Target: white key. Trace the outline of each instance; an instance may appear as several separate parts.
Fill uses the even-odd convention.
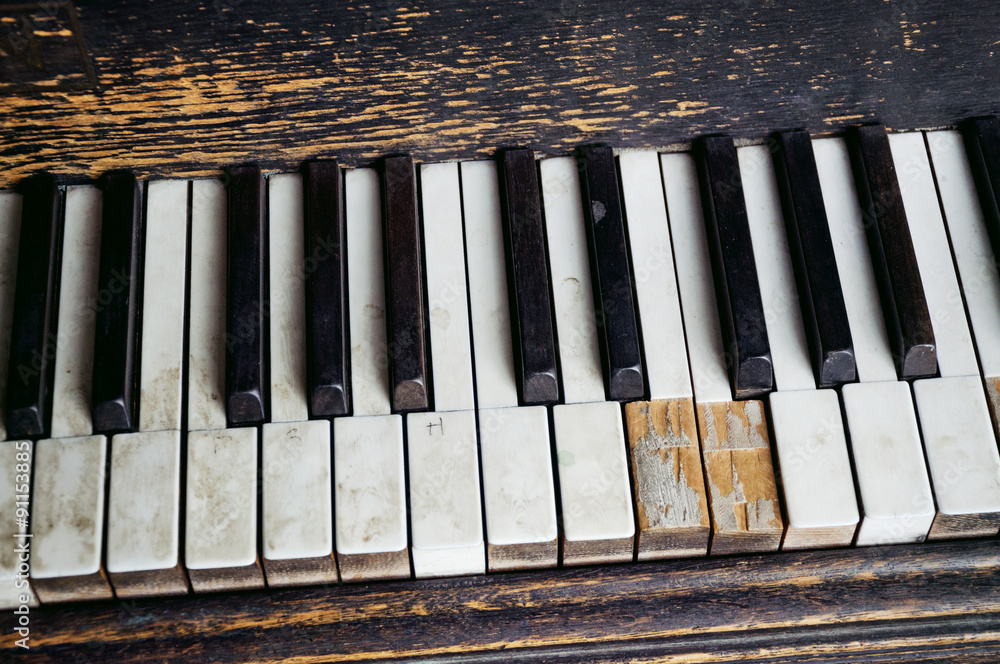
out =
[[[494,161],[476,161],[461,163],[461,175],[472,329],[475,341],[476,395],[479,408],[496,408],[518,406],[518,400],[512,341],[503,232],[497,170]]]
[[[22,566],[17,549],[26,544],[30,556],[30,538],[26,537],[29,528],[18,524],[19,518],[30,519],[29,494],[33,444],[29,441],[8,441],[0,443],[0,509],[4,516],[0,520],[0,541],[5,542],[0,548],[0,610],[14,609],[23,612],[22,606],[38,607],[38,601],[28,579],[30,560]]]
[[[940,376],[978,376],[979,369],[963,304],[962,293],[959,287],[937,196],[936,189],[922,132],[890,135],[890,142],[911,237],[934,333]]]
[[[605,397],[604,385],[598,344],[588,249],[582,207],[578,167],[573,157],[543,159],[540,164],[542,193],[559,352],[565,403],[576,403],[603,401]]]
[[[929,535],[930,540],[988,534],[996,535],[1000,526],[1000,459],[980,378],[975,376],[920,380],[913,383],[914,396],[924,440],[924,445],[939,513]]]
[[[349,314],[351,349],[351,385],[353,412],[354,416],[373,415],[388,415],[391,411],[389,388],[384,292],[382,228],[379,175],[374,169],[354,169],[345,172],[345,197],[348,268]]]
[[[934,501],[927,473],[909,385],[904,382],[863,382],[844,386],[842,393],[847,420],[851,427],[852,449],[864,511],[856,542],[860,546],[924,541],[935,515]]]
[[[7,376],[10,343],[20,230],[21,204],[21,195],[11,192],[0,192],[0,376]],[[5,412],[6,379],[0,381],[0,413]],[[3,417],[0,417],[0,441],[6,440],[6,426]]]
[[[434,406],[437,411],[470,410],[475,407],[473,391],[472,359],[469,320],[458,165],[454,163],[421,165],[421,195],[423,214],[424,242],[434,397]]]
[[[226,381],[225,358],[226,341],[227,237],[227,201],[225,185],[219,180],[200,180],[192,183],[191,235],[189,339],[188,394],[188,417],[187,424],[189,431],[225,428],[227,422],[225,406]]]
[[[263,428],[263,557],[268,586],[332,582],[337,582],[337,571],[333,556],[333,521],[330,422],[323,420],[313,421],[265,424]]]
[[[44,602],[113,598],[111,588],[101,571],[104,525],[107,440],[103,435],[43,440],[36,445],[35,476],[33,491],[33,539],[32,576],[39,598]]]
[[[934,172],[964,296],[984,377],[991,378],[1000,377],[1000,279],[970,167],[961,136],[957,131],[927,132],[927,140],[934,167]]]
[[[419,578],[485,573],[485,554],[483,542],[475,413],[471,411],[409,413],[406,418],[411,518],[412,555],[415,576]]]
[[[179,564],[180,476],[181,458],[180,431],[160,431],[114,435],[111,444],[111,454],[106,565],[117,597],[142,597],[154,595],[185,594],[187,590],[186,580]]]
[[[642,327],[645,364],[651,399],[692,398],[692,392],[677,283],[658,155],[654,152],[624,152],[618,158],[625,211],[628,221],[629,242],[639,311]]]
[[[547,408],[534,407],[484,409],[479,412],[481,460],[483,471],[483,490],[491,571],[537,567],[555,567],[558,563],[558,533]]]
[[[547,410],[543,407],[519,408],[513,354],[497,171],[494,162],[466,162],[461,165],[468,273],[476,365],[476,394],[479,407],[479,427],[483,488],[490,571],[531,568],[558,565],[557,525]]]
[[[148,184],[143,292],[140,410],[139,431],[179,430],[181,426],[183,351],[184,340],[188,181],[155,181]]]
[[[849,456],[837,394],[831,390],[817,390],[801,314],[790,252],[783,223],[781,203],[768,146],[739,148],[738,154],[749,223],[778,392],[771,395],[770,402],[776,449],[782,476],[782,486],[789,521],[782,548],[789,549],[850,545],[859,517]]]
[[[236,429],[190,432],[187,437],[186,504],[185,535],[185,564],[195,592],[263,587],[263,577],[257,562],[257,460],[257,428]]]
[[[51,431],[52,438],[90,435],[92,431],[91,410],[91,391],[93,364],[95,321],[94,304],[97,298],[102,212],[102,194],[99,188],[92,186],[67,187],[58,318],[58,350],[55,361]]]
[[[621,412],[616,402],[560,405],[553,408],[553,420],[559,470],[563,528],[563,564],[568,565],[631,561],[633,553],[634,521]]]
[[[335,497],[336,548],[341,577],[345,582],[378,579],[408,578],[410,574],[407,533],[406,490],[402,417],[398,415],[367,417],[342,417],[333,419],[333,458]]]
[[[826,211],[842,286],[854,346],[859,378],[863,382],[893,381],[897,379],[880,306],[880,301],[853,178],[850,159],[845,141],[839,138],[813,140],[813,147]]]
[[[305,281],[303,277],[304,243],[304,216],[302,180],[299,174],[273,175],[268,181],[269,222],[270,342],[271,418],[272,422],[290,422],[308,419],[306,363]]]
[[[680,297],[691,369],[692,384],[697,403],[732,401],[733,397],[725,363],[720,322],[715,300],[714,282],[700,198],[697,170],[693,157],[689,154],[663,154],[660,159],[674,245]]]
[[[880,302],[854,183],[847,147],[842,138],[813,140],[813,147],[853,340],[860,384],[845,386],[842,392],[862,510],[857,545],[876,545],[920,541],[926,536],[934,513],[933,499],[909,387],[905,382],[898,382],[880,306]]]

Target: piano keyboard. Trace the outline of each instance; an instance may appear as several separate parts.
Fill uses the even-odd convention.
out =
[[[0,539],[29,542],[30,563],[0,548],[0,606],[489,572],[750,552],[874,545],[996,535],[1000,529],[1000,461],[995,426],[1000,411],[1000,121],[986,118],[952,131],[887,134],[883,126],[854,127],[844,139],[785,132],[764,144],[737,148],[726,136],[701,139],[692,153],[614,152],[602,147],[538,161],[529,149],[502,150],[495,161],[416,164],[407,156],[386,157],[380,168],[341,169],[335,161],[309,162],[299,173],[263,175],[253,164],[231,169],[226,180],[137,182],[129,172],[108,173],[98,184],[63,187],[43,174],[0,196],[0,354],[4,421],[0,425]]]

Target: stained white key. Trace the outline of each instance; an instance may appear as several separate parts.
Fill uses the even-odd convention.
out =
[[[474,408],[471,348],[459,178],[457,163],[441,163],[421,165],[421,184],[426,274],[433,380],[434,406],[436,411],[467,410]]]
[[[67,188],[66,196],[58,319],[58,348],[54,378],[51,438],[91,435],[92,430],[91,403],[95,323],[94,304],[97,300],[102,210],[102,191],[96,186],[76,186]]]
[[[570,565],[631,561],[633,552],[634,522],[621,414],[618,404],[613,402],[562,405],[553,407],[553,421],[559,472],[563,527],[563,564]]]
[[[674,251],[694,394],[698,403],[731,401],[733,397],[726,367],[718,310],[715,304],[714,281],[704,224],[695,161],[689,154],[677,153],[662,155],[660,160],[674,246]]]
[[[475,415],[473,411],[410,413],[406,417],[413,569],[416,578],[483,573],[486,569],[481,512],[478,456]]]
[[[345,172],[345,197],[348,268],[349,318],[351,349],[351,387],[354,416],[387,415],[391,412],[389,388],[384,292],[382,228],[379,175],[374,169],[354,169]]]
[[[189,342],[188,388],[188,415],[187,424],[189,431],[219,429],[226,427],[225,392],[226,295],[227,265],[227,198],[225,186],[219,180],[201,180],[192,182],[191,231]]]
[[[462,202],[465,220],[466,249],[471,317],[474,340],[477,403],[480,408],[495,408],[518,406],[518,401],[512,342],[503,231],[499,197],[499,189],[496,165],[491,161],[475,161],[461,163]]]
[[[767,145],[739,148],[738,155],[756,264],[778,392],[771,395],[770,403],[777,455],[782,473],[782,485],[788,516],[787,530],[782,547],[788,549],[850,545],[859,517],[847,444],[837,394],[831,390],[817,390],[806,339],[774,170]]]
[[[409,578],[410,565],[407,547],[406,478],[404,466],[403,421],[400,415],[381,416],[335,418],[333,422],[333,458],[335,497],[336,550],[341,577],[345,582],[378,579]]]
[[[263,576],[258,564],[257,547],[257,475],[258,463],[257,428],[189,432],[187,438],[185,545],[185,563],[194,592],[264,587]]]
[[[493,571],[534,567],[555,567],[558,563],[557,525],[547,410],[543,407],[519,408],[513,354],[497,171],[494,162],[466,162],[461,165],[463,204],[471,314],[476,364],[476,394],[479,407],[479,430],[489,568]]]
[[[30,563],[18,560],[21,554],[17,549],[23,545],[30,547],[27,524],[19,524],[19,519],[30,520],[29,502],[33,446],[31,441],[0,441],[0,509],[5,518],[0,519],[0,541],[5,542],[0,548],[0,610],[17,609],[22,606],[38,607],[38,601],[28,579]]]
[[[547,409],[542,407],[484,409],[479,411],[480,452],[483,471],[483,493],[486,519],[490,571],[533,567],[555,567],[558,563],[558,533]]]
[[[659,156],[654,152],[625,152],[618,158],[625,211],[628,221],[628,231],[633,273],[643,334],[644,358],[651,399],[691,398],[692,392],[678,289],[663,190]]]
[[[185,311],[185,299],[188,181],[155,181],[148,184],[147,195],[145,253],[143,281],[142,346],[141,361],[139,430],[144,431],[180,430],[182,407],[182,381]]]
[[[0,377],[4,378],[0,383],[0,413],[4,412],[10,338],[11,332],[20,230],[21,204],[21,195],[11,192],[0,192]],[[6,426],[3,417],[0,417],[0,441],[6,440]]]
[[[107,549],[107,568],[117,597],[142,597],[156,595],[186,594],[187,583],[179,563],[180,478],[181,452],[180,432],[175,430],[114,435],[111,445]]]
[[[337,571],[333,556],[333,518],[330,423],[324,420],[265,424],[263,428],[263,557],[268,586],[276,586],[332,582],[337,582]]]
[[[939,131],[926,134],[939,194],[958,271],[983,375],[987,380],[1000,377],[1000,279],[970,167],[961,136],[957,131]]]
[[[107,440],[103,435],[41,440],[36,446],[35,473],[32,502],[33,557],[31,575],[40,600],[45,603],[62,601],[113,598],[111,588],[101,571],[104,525]]]
[[[308,420],[306,361],[305,284],[303,272],[304,242],[304,213],[302,180],[299,174],[273,175],[268,182],[269,224],[269,258],[271,419],[274,423]]]
[[[860,546],[924,541],[935,515],[934,501],[927,473],[909,385],[904,382],[862,382],[843,386],[842,394],[847,420],[850,424],[852,449],[864,511],[856,542]]]
[[[541,182],[558,344],[565,403],[576,403],[603,401],[605,397],[596,326],[587,240],[585,229],[577,164],[573,158],[551,158],[540,161]]]
[[[879,303],[879,296],[864,232],[863,217],[858,204],[847,146],[842,139],[813,140],[814,151],[853,339],[860,383],[845,386],[842,392],[858,488],[863,509],[857,539],[857,545],[876,545],[921,541],[927,534],[935,510],[914,408],[907,383],[898,382]]]
[[[962,293],[959,287],[923,136],[920,132],[890,135],[890,145],[898,176],[900,189],[935,338],[940,376],[978,376],[979,369],[963,304]]]

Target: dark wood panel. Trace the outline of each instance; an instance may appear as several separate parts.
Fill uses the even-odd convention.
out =
[[[860,121],[879,121],[896,130],[941,126],[1000,109],[1000,71],[995,62],[997,14],[992,0],[941,3],[906,0],[837,0],[820,4],[789,0],[668,0],[486,2],[482,0],[380,0],[337,2],[226,0],[193,3],[180,0],[84,0],[76,3],[82,35],[98,82],[95,90],[5,93],[0,100],[0,186],[41,168],[83,177],[121,166],[146,174],[217,174],[221,165],[257,161],[267,168],[293,169],[306,158],[340,156],[346,165],[370,163],[381,154],[406,152],[423,161],[490,155],[497,146],[523,145],[540,152],[567,154],[580,143],[602,141],[620,147],[660,147],[716,131],[756,139],[773,130],[804,127],[814,132],[833,132]]]
[[[930,661],[993,662],[1000,649],[1000,555],[996,540],[980,541],[697,560],[435,580],[81,605],[32,612],[30,654],[15,648],[12,614],[0,615],[0,658],[11,663],[86,661],[115,662],[335,662],[351,658],[376,660],[603,662],[640,660],[786,662]]]

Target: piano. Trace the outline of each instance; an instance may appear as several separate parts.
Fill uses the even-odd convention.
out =
[[[1000,275],[1000,87],[995,6],[984,0],[950,6],[897,0],[515,3],[395,1],[261,4],[252,0],[82,2],[0,4],[0,541],[0,648],[5,662],[662,661],[995,662],[1000,652]]]

